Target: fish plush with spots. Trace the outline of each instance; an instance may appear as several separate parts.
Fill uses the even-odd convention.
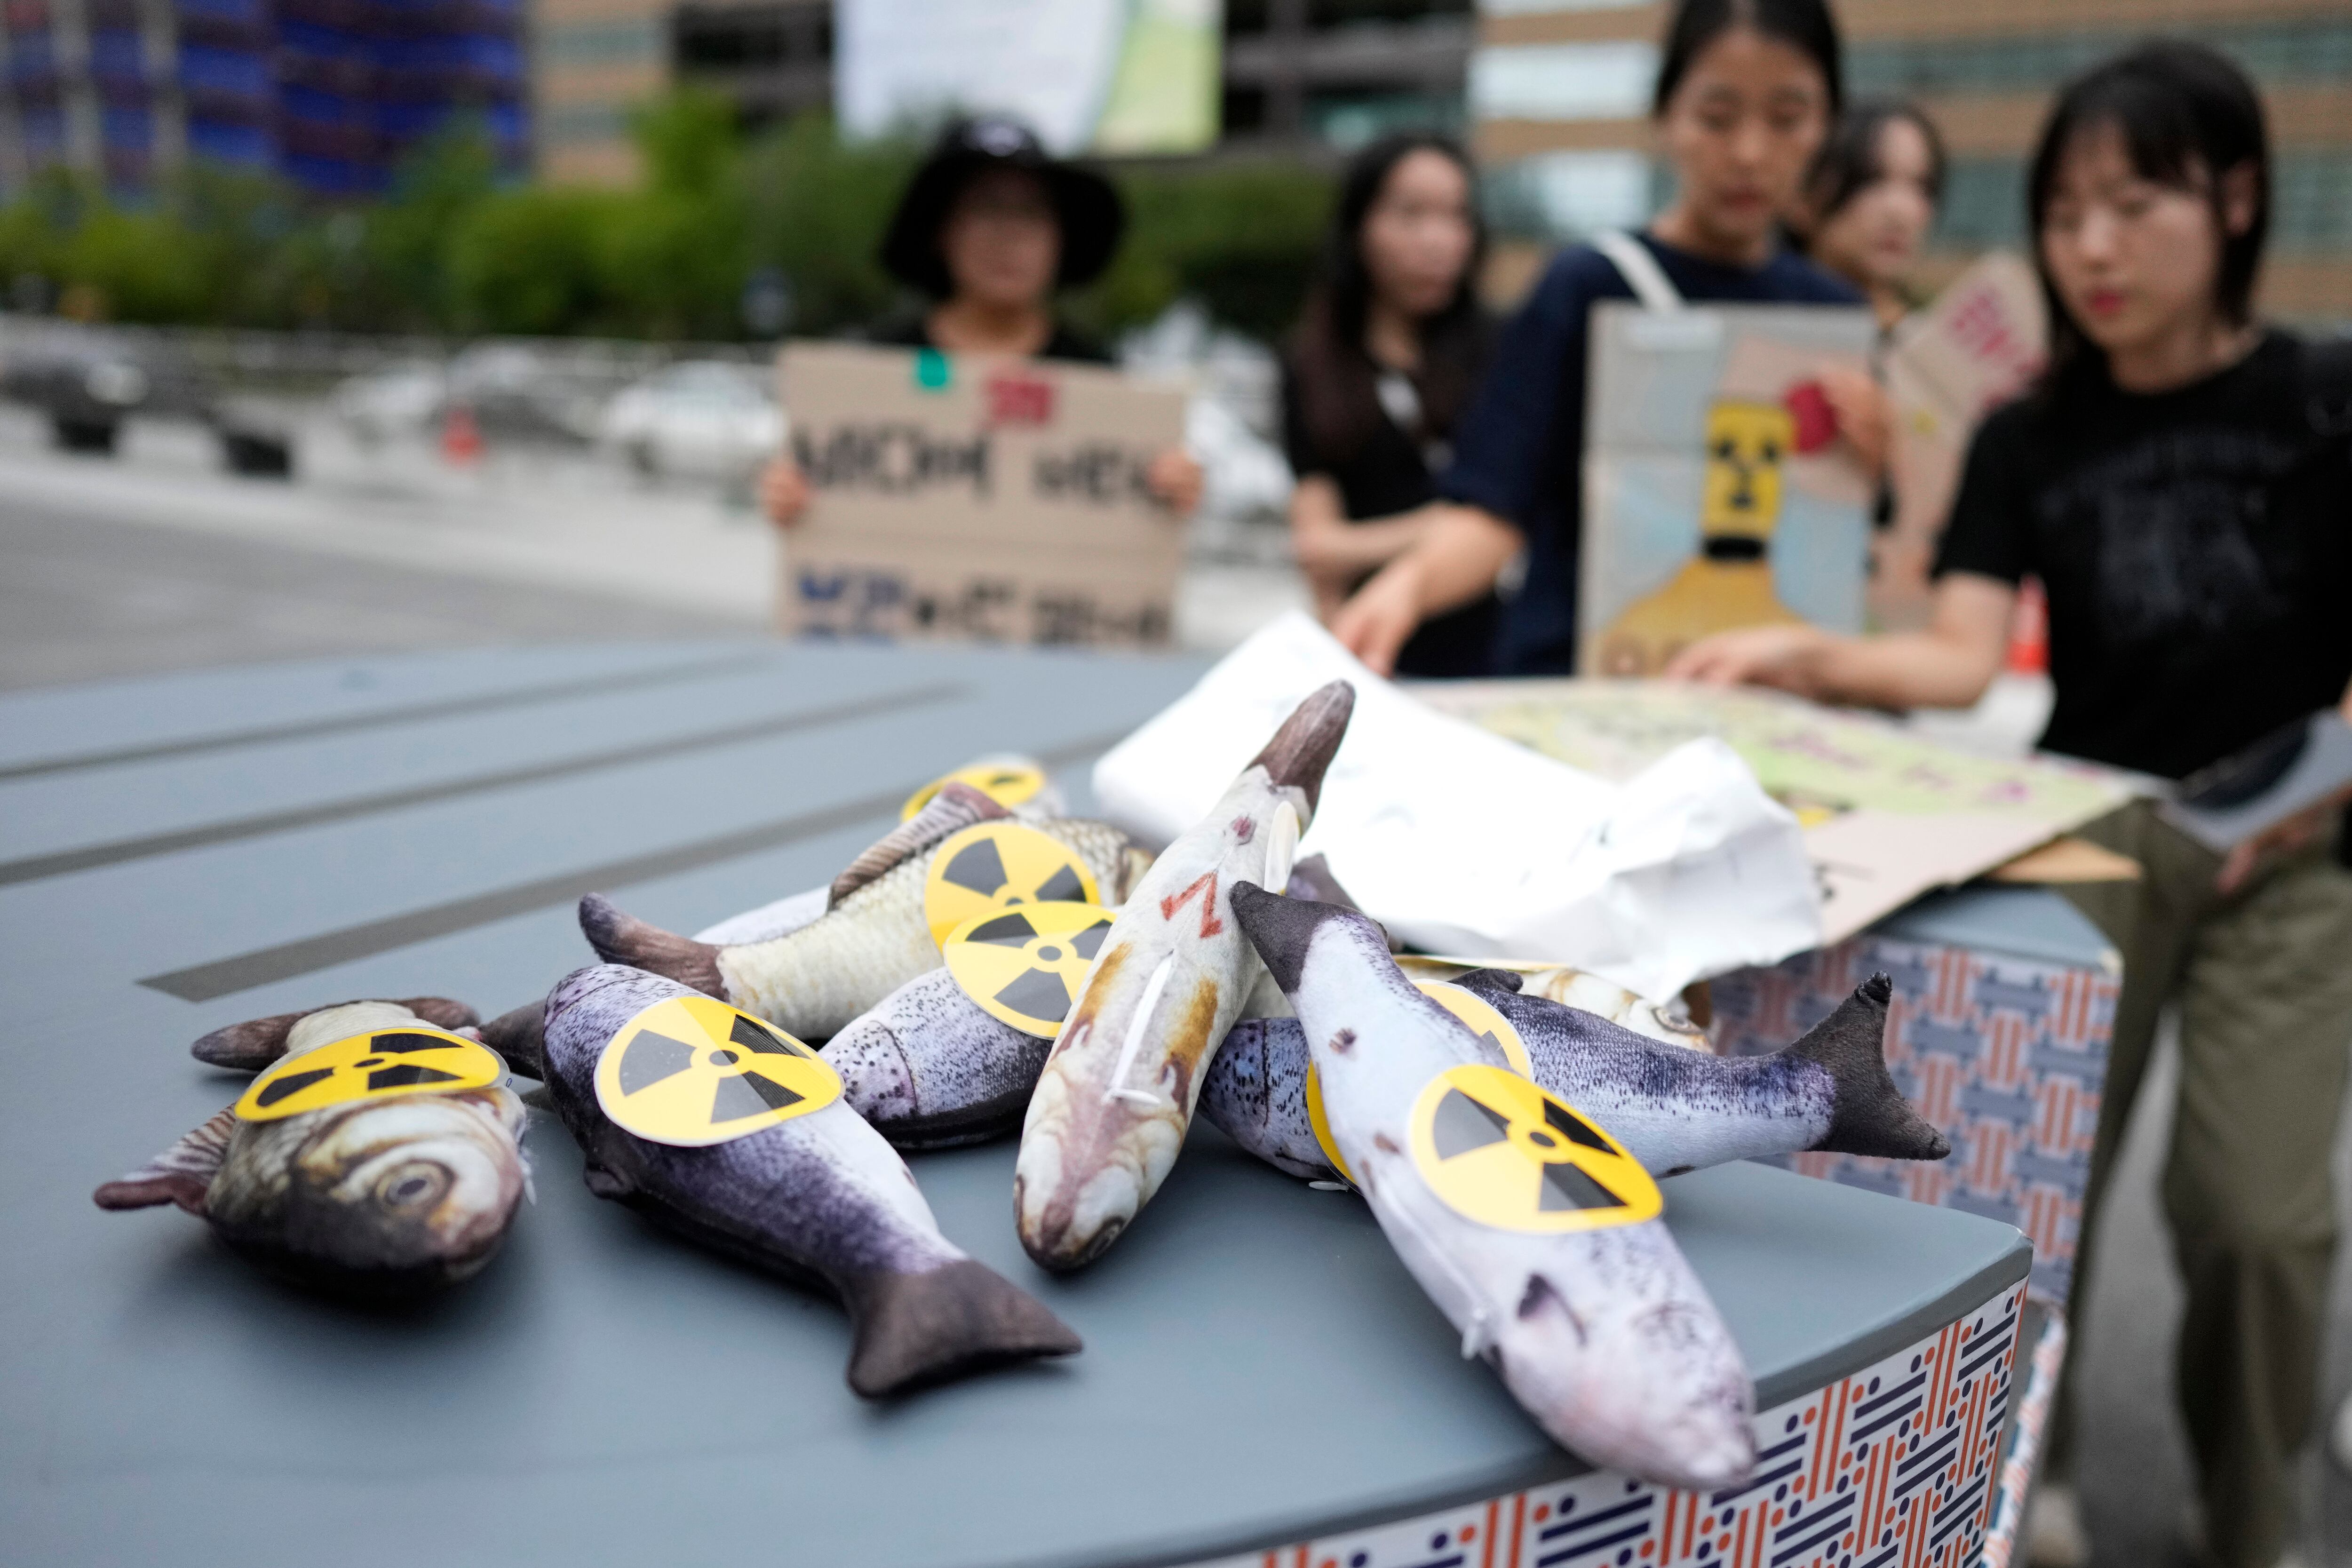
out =
[[[1412,984],[1389,955],[1381,929],[1360,914],[1242,886],[1231,893],[1234,916],[1294,1005],[1319,1076],[1328,1122],[1338,1148],[1401,1261],[1462,1335],[1463,1352],[1487,1360],[1516,1400],[1549,1436],[1594,1464],[1667,1485],[1705,1491],[1739,1483],[1754,1468],[1753,1386],[1737,1344],[1665,1226],[1655,1185],[1599,1128],[1503,1067],[1500,1052]]]
[[[1024,1248],[1042,1267],[1066,1271],[1093,1260],[1120,1235],[1157,1190],[1181,1151],[1209,1060],[1263,973],[1257,955],[1233,921],[1232,889],[1244,881],[1286,885],[1298,837],[1311,824],[1325,772],[1344,737],[1355,699],[1352,686],[1334,680],[1302,701],[1203,820],[1164,849],[1115,921],[1053,1046],[1027,1109],[1014,1180],[1016,1224]]]
[[[711,1118],[736,1114],[725,1097],[744,1099],[754,1130],[698,1147],[656,1141],[621,1127],[600,1097],[599,1069],[609,1046],[622,1045],[615,1081],[630,1093],[632,1022],[664,1002],[698,994],[667,978],[614,964],[581,968],[559,983],[542,1005],[520,1008],[486,1026],[485,1037],[545,1081],[553,1108],[586,1154],[586,1184],[597,1195],[625,1203],[711,1248],[794,1280],[826,1287],[845,1304],[856,1329],[846,1381],[858,1394],[879,1398],[1010,1361],[1076,1352],[1079,1339],[1039,1302],[950,1244],[941,1234],[906,1163],[846,1101],[809,1096],[817,1108],[769,1124],[759,1117],[764,1102],[787,1108],[794,1096],[747,1070],[745,1057],[797,1055],[754,1022],[730,1013],[736,1027],[718,1047],[706,1051],[656,1033],[650,1044],[673,1054],[643,1071],[654,1088],[670,1072],[699,1092]]]
[[[1916,1114],[1888,1075],[1883,1054],[1889,983],[1874,976],[1800,1040],[1769,1056],[1725,1058],[1643,1036],[1587,1011],[1522,994],[1518,973],[1479,969],[1451,979],[1494,1006],[1520,1037],[1538,1084],[1599,1121],[1653,1174],[1674,1174],[1734,1161],[1813,1150],[1909,1160],[1940,1160],[1950,1152],[1948,1141]],[[1311,1128],[1306,1089],[1310,1048],[1296,1016],[1237,1022],[1214,1060],[1201,1096],[1200,1113],[1251,1152],[1286,1173],[1312,1181],[1339,1181]]]
[[[677,935],[629,917],[598,893],[583,898],[579,910],[582,930],[600,959],[658,973],[758,1016],[800,1038],[825,1040],[904,984],[940,965],[940,951],[925,912],[926,878],[942,842],[966,827],[990,821],[1018,821],[1065,846],[1085,864],[1106,903],[1124,899],[1146,859],[1123,832],[1089,819],[1030,815],[1001,805],[971,785],[950,781],[920,811],[857,857],[831,885],[823,915],[767,940],[724,946]]]
[[[442,997],[404,1001],[364,1001],[250,1021],[204,1037],[192,1048],[207,1064],[267,1073],[241,1098],[141,1168],[96,1190],[98,1205],[117,1211],[171,1203],[204,1219],[232,1248],[280,1276],[325,1290],[373,1300],[424,1295],[475,1275],[493,1258],[529,1186],[521,1139],[528,1115],[494,1059],[470,1040],[473,1011]]]

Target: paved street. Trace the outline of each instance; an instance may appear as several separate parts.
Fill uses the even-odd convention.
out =
[[[194,432],[139,431],[120,462],[59,457],[20,414],[0,413],[0,687],[26,687],[237,662],[463,644],[762,634],[774,564],[769,533],[745,509],[698,492],[652,489],[579,461],[513,460],[451,473],[424,453],[370,454],[324,439],[306,448],[306,477],[294,486],[226,479]],[[2136,1124],[2109,1232],[2111,1249],[2083,1305],[2088,1385],[2084,1492],[2103,1568],[2146,1568],[2189,1561],[2177,1543],[2189,1484],[2186,1449],[2171,1417],[2169,1340],[2180,1300],[2154,1204],[2172,1087],[2162,1069]],[[1179,623],[1194,647],[1227,646],[1297,596],[1283,574],[1241,565],[1206,565],[1192,573]],[[2317,1545],[2352,1545],[2352,1487],[2315,1456],[2306,1467]],[[2352,1346],[2340,1332],[2330,1349],[2327,1411],[2352,1382]],[[2338,1148],[2339,1186],[2352,1179],[2352,1151]],[[2338,1323],[2352,1302],[2352,1281],[2338,1280]]]

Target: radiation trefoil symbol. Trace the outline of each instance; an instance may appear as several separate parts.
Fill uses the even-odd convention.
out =
[[[610,1039],[599,1058],[593,1079],[598,1102],[605,1116],[623,1130],[651,1142],[682,1147],[704,1147],[730,1142],[826,1107],[840,1097],[843,1085],[833,1068],[804,1044],[762,1021],[708,996],[676,996],[640,1011]]]
[[[942,842],[929,862],[924,890],[924,913],[934,942],[943,943],[953,929],[979,916],[1042,902],[1097,903],[1100,897],[1095,879],[1077,852],[1050,835],[1018,823],[994,820],[961,829]]]
[[[1047,902],[978,916],[957,926],[941,944],[946,967],[966,995],[990,1016],[1024,1033],[1050,1039],[1057,1034],[1113,924],[1112,913],[1089,903]]]
[[[478,1089],[499,1083],[506,1076],[506,1065],[493,1050],[463,1037],[421,1025],[353,1036],[282,1059],[255,1079],[234,1106],[239,1120],[256,1121],[276,1120],[355,1100]]]
[[[928,805],[944,785],[951,782],[966,784],[1008,809],[1034,798],[1045,789],[1047,780],[1043,769],[1024,759],[1008,758],[969,764],[930,782],[914,794],[902,806],[901,820],[909,820]]]
[[[1530,1058],[1519,1032],[1489,1002],[1468,989],[1448,982],[1415,981],[1416,988],[1442,1005],[1507,1061],[1514,1072],[1531,1079],[1534,1074]],[[1310,1060],[1305,1088],[1306,1107],[1312,1133],[1332,1168],[1352,1184],[1353,1178],[1339,1153],[1328,1124],[1318,1070]]]
[[[1451,1068],[1432,1079],[1415,1101],[1409,1124],[1413,1165],[1442,1202],[1467,1219],[1501,1229],[1536,1233],[1569,1232],[1639,1223],[1658,1216],[1664,1202],[1656,1184],[1625,1149],[1594,1122],[1530,1080],[1499,1068],[1481,1064]]]

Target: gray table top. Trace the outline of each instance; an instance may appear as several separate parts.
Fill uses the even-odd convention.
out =
[[[489,1272],[423,1313],[381,1317],[321,1304],[257,1277],[176,1210],[102,1215],[88,1194],[234,1098],[238,1079],[195,1065],[185,1043],[223,1022],[357,995],[443,992],[492,1012],[523,1000],[584,957],[569,905],[599,887],[647,918],[684,929],[829,878],[933,774],[990,749],[1044,754],[1083,802],[1086,762],[1195,679],[1199,661],[1066,654],[716,644],[466,652],[196,674],[0,698],[0,942],[14,1121],[0,1154],[0,1534],[11,1564],[149,1561],[458,1564],[756,1562],[926,1565],[1168,1562],[1528,1484],[1577,1468],[1523,1417],[1402,1272],[1360,1203],[1282,1178],[1205,1128],[1136,1231],[1091,1271],[1057,1280],[1027,1265],[1010,1225],[1010,1144],[917,1158],[917,1172],[948,1236],[1045,1299],[1086,1337],[1087,1353],[874,1406],[843,1386],[847,1324],[834,1305],[698,1251],[582,1187],[576,1150],[547,1117],[530,1134],[539,1192]],[[2011,1227],[1743,1164],[1667,1183],[1671,1222],[1744,1347],[1768,1405],[1877,1357],[2026,1272],[2026,1244]]]

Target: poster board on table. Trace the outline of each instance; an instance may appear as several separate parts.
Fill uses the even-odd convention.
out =
[[[1932,306],[1898,324],[1884,359],[1884,373],[1893,413],[1890,477],[1896,505],[1891,526],[1878,537],[1871,597],[1872,620],[1881,627],[1904,630],[1927,624],[1933,557],[1956,495],[1969,442],[1985,413],[2024,390],[2046,361],[2046,312],[2039,281],[2024,259],[1999,251],[1980,259],[1946,288]]]
[[[1979,755],[1933,742],[1882,717],[1831,709],[1788,695],[1753,689],[1725,689],[1664,681],[1572,679],[1431,683],[1414,689],[1423,700],[1579,769],[1621,782],[1686,741],[1705,735],[1721,738],[1747,763],[1767,792],[1797,814],[1815,871],[1825,942],[1840,942],[1927,891],[1969,880],[2121,805],[2135,793],[2132,776],[2044,754],[2015,759]]]
[[[1107,368],[840,343],[792,343],[781,355],[782,398],[791,418],[791,449],[814,490],[807,517],[786,539],[778,616],[786,634],[1144,647],[1167,644],[1183,550],[1183,524],[1145,488],[1151,458],[1182,440],[1185,396],[1181,388],[1140,383]]]
[[[1861,307],[1709,306],[1663,311],[1607,300],[1591,310],[1578,616],[1580,674],[1654,675],[1678,649],[1720,629],[1780,622],[1808,622],[1847,633],[1864,629],[1871,489],[1853,451],[1840,437],[1819,377],[1826,366],[1865,374],[1874,327]]]

